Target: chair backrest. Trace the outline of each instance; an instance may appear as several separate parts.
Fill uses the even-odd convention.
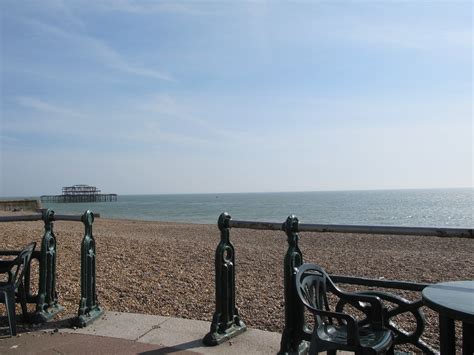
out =
[[[21,250],[19,254],[13,263],[13,267],[17,267],[12,275],[11,281],[14,285],[15,289],[17,289],[21,283],[26,269],[30,266],[31,258],[36,246],[36,242],[32,242],[25,247],[25,248]]]
[[[323,268],[314,264],[304,264],[299,267],[296,277],[296,288],[301,300],[309,309],[325,311],[330,311],[327,295],[328,287],[329,285],[330,290],[338,289],[331,280],[329,276]],[[332,318],[330,317],[322,317],[317,316],[315,320],[320,325],[323,323],[333,323]]]

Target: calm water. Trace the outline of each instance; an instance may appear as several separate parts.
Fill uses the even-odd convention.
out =
[[[364,191],[311,192],[265,193],[207,194],[155,195],[120,195],[117,202],[101,203],[84,203],[66,204],[45,203],[44,205],[61,214],[81,213],[88,208],[106,218],[119,218],[200,223],[216,223],[219,214],[226,211],[235,219],[283,222],[289,214],[295,214],[304,223],[355,224],[418,226],[474,227],[473,208],[474,188],[460,189],[392,190]]]

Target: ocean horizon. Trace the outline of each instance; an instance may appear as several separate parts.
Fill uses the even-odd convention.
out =
[[[119,195],[117,202],[75,203],[56,203],[44,202],[43,207],[52,209],[59,214],[79,214],[88,209],[100,214],[102,218],[176,222],[206,224],[215,224],[221,212],[228,212],[234,219],[275,222],[283,222],[288,215],[295,214],[302,223],[373,225],[444,227],[465,227],[470,228],[474,227],[473,206],[474,188],[445,188],[443,189],[410,189],[286,192],[211,193],[177,194]]]

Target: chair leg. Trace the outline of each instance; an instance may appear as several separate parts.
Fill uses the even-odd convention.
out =
[[[394,344],[392,344],[392,346],[387,350],[386,354],[389,355],[394,355]]]
[[[314,330],[313,335],[311,341],[309,350],[308,355],[315,355],[324,350],[320,345],[320,343],[321,341],[317,335],[315,335],[316,330]]]
[[[28,312],[26,298],[26,294],[25,289],[23,283],[21,283],[18,289],[19,297],[22,310],[22,317],[23,323],[27,323],[29,320],[28,316]]]
[[[309,350],[308,355],[314,355],[318,354],[321,350],[320,348],[319,350],[317,344],[313,343],[315,342],[311,342]]]
[[[17,333],[16,328],[15,302],[15,293],[13,289],[14,288],[12,288],[5,291],[4,292],[5,298],[5,302],[9,324],[11,336],[16,336]]]

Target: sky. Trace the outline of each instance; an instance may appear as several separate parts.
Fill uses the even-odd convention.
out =
[[[473,128],[472,124],[473,82],[473,4],[469,1],[294,1],[290,2],[272,1],[202,1],[62,0],[1,0],[0,196],[35,196],[61,193],[61,187],[76,184],[92,184],[106,193],[133,194],[296,191],[473,187]]]

